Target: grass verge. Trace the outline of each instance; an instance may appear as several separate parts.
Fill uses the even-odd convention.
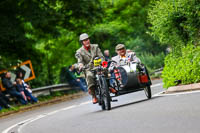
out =
[[[53,91],[51,95],[41,95],[37,97],[39,102],[33,104],[29,103],[27,105],[15,104],[11,104],[12,108],[7,109],[3,108],[4,109],[0,110],[0,117],[6,116],[11,114],[19,112],[23,112],[27,110],[30,110],[36,107],[45,106],[43,105],[48,105],[56,103],[63,101],[69,100],[74,98],[79,97],[85,93],[75,90],[69,90],[71,91],[64,92],[60,91],[54,92]]]

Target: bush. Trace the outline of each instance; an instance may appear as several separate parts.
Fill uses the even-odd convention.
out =
[[[180,80],[182,84],[185,84],[196,83],[200,81],[200,47],[195,47],[194,45],[190,44],[181,49],[181,55],[180,55],[175,52],[169,54],[165,59],[165,66],[162,75],[163,80],[164,84],[164,87],[169,88],[167,87],[173,86],[179,84],[176,81]]]

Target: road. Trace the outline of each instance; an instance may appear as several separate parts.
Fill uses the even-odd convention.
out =
[[[159,92],[163,91],[161,79],[153,81],[152,90],[153,98],[149,100],[145,97],[144,91],[133,93],[117,97],[118,102],[112,103],[112,109],[109,111],[101,111],[101,108],[97,105],[92,105],[90,96],[86,96],[81,98],[53,105],[43,107],[30,111],[13,115],[5,118],[0,119],[1,126],[0,127],[0,131],[3,133],[134,133],[195,133],[199,133],[200,129],[199,122],[200,124],[200,99],[199,101],[200,92],[188,94],[174,94],[169,96],[159,95]]]

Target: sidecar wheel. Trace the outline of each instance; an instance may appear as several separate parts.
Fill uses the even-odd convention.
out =
[[[149,85],[144,88],[145,95],[146,95],[148,99],[151,99],[152,96],[151,91],[151,87]]]

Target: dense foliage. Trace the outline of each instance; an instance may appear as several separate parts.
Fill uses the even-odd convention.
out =
[[[171,46],[184,45],[185,45],[189,42],[193,42],[194,44],[199,42],[199,36],[200,28],[199,30],[200,24],[200,2],[197,0],[158,0],[160,1],[156,1],[153,5],[153,9],[149,12],[149,21],[153,25],[149,28],[152,30],[151,34],[159,39],[162,44],[167,44]]]
[[[165,66],[162,77],[165,84],[165,87],[168,87],[176,85],[180,83],[183,84],[196,83],[200,81],[200,47],[194,47],[193,45],[189,45],[187,46],[182,48],[181,55],[182,56],[178,56],[172,53],[168,54],[165,60]]]
[[[169,87],[175,85],[179,83],[186,84],[192,83],[200,81],[199,73],[200,67],[200,53],[199,49],[200,41],[200,28],[199,30],[200,24],[200,2],[197,0],[160,0],[152,3],[152,8],[149,12],[149,22],[153,25],[149,28],[151,29],[151,33],[155,38],[159,38],[159,40],[163,45],[167,45],[171,48],[171,53],[166,57],[164,71],[163,70],[164,86]]]
[[[113,56],[115,53],[115,45],[119,43],[124,43],[129,49],[133,49],[142,60],[144,64],[147,64],[149,69],[155,69],[163,66],[163,58],[164,60],[166,45],[161,45],[157,39],[153,39],[150,35],[150,30],[148,29],[150,25],[147,21],[148,12],[150,5],[154,0],[66,0],[15,0],[17,1],[7,0],[0,3],[0,57],[0,70],[5,69],[24,61],[30,59],[32,62],[36,77],[32,82],[32,86],[35,87],[58,83],[61,69],[62,68],[76,62],[74,55],[76,50],[81,46],[79,43],[78,38],[81,33],[86,32],[91,36],[91,42],[99,44],[102,50],[109,49]]]

